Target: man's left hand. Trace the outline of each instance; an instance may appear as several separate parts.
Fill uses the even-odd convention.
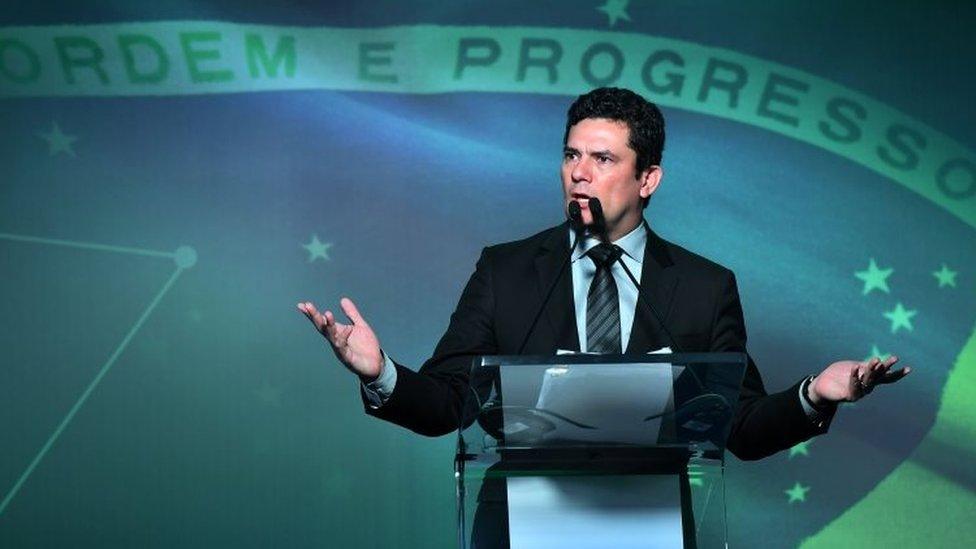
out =
[[[814,378],[808,387],[808,396],[813,404],[830,404],[840,402],[854,402],[868,394],[878,385],[893,383],[903,378],[912,370],[909,366],[896,370],[890,370],[899,359],[895,356],[891,356],[883,361],[876,357],[866,361],[856,361],[848,360],[835,362]]]

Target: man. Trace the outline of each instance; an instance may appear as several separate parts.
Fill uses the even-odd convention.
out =
[[[643,221],[643,210],[662,180],[661,157],[664,145],[664,122],[658,107],[627,89],[601,88],[578,97],[568,111],[561,176],[565,211],[573,200],[579,204],[588,238],[573,252],[569,274],[559,269],[570,250],[571,230],[566,223],[520,241],[485,248],[433,356],[416,372],[394,362],[381,351],[379,340],[350,299],[343,298],[340,305],[352,324],[338,323],[331,311],[320,313],[310,301],[297,306],[329,341],[338,359],[361,379],[366,413],[434,437],[457,429],[473,356],[520,353],[550,355],[561,349],[619,353],[644,353],[672,344],[687,352],[746,352],[746,333],[734,275],[727,269],[660,238]],[[885,360],[838,361],[781,393],[767,394],[756,366],[750,358],[727,448],[742,459],[759,459],[826,431],[838,402],[859,400],[879,384],[893,383],[909,373],[909,368],[891,369],[898,359],[893,356]],[[637,305],[637,293],[619,263],[604,264],[599,252],[610,249],[596,238],[593,213],[587,205],[591,196],[601,200],[607,234],[662,316],[668,330],[662,330],[655,318]],[[545,309],[544,320],[532,327],[533,317],[554,281],[556,290]]]

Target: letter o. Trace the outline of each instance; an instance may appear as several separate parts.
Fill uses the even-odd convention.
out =
[[[4,39],[0,41],[0,74],[2,74],[11,81],[18,83],[27,83],[37,79],[41,71],[40,60],[36,52],[35,52],[22,42],[14,39]],[[28,65],[26,72],[20,73],[16,73],[8,66],[7,59],[7,52],[14,49],[20,50]]]
[[[591,86],[598,87],[605,86],[612,83],[618,79],[622,72],[624,64],[624,58],[622,53],[617,47],[610,43],[604,42],[600,42],[592,45],[585,51],[581,59],[580,71],[583,77]],[[594,58],[602,54],[607,54],[612,58],[613,64],[613,68],[607,76],[600,78],[593,74],[591,67]]]
[[[949,160],[942,164],[936,174],[936,183],[940,190],[948,197],[959,200],[973,197],[976,193],[976,165],[969,161],[963,158],[955,158]],[[969,177],[968,183],[964,183],[962,188],[953,188],[950,184],[949,179],[951,172],[957,170],[968,171]]]

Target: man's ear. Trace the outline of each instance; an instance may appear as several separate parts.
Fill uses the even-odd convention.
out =
[[[640,174],[639,178],[640,187],[639,191],[641,197],[647,199],[655,192],[659,185],[663,176],[663,170],[659,165],[651,165]]]

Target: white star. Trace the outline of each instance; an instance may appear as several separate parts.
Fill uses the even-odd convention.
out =
[[[806,498],[806,494],[811,490],[810,486],[803,486],[797,481],[792,488],[783,491],[788,495],[789,499],[788,503],[792,504],[798,501],[805,502]]]
[[[608,24],[612,27],[616,24],[618,20],[622,19],[626,21],[632,21],[626,10],[630,0],[607,0],[602,6],[596,8],[597,10],[605,13],[608,17]]]
[[[76,158],[76,154],[73,149],[73,144],[77,139],[77,137],[63,133],[59,126],[56,122],[52,122],[52,127],[51,131],[46,133],[37,131],[37,135],[48,142],[49,152],[49,157],[61,153],[67,154]]]
[[[913,331],[912,318],[917,315],[917,310],[911,310],[905,309],[901,302],[898,302],[894,310],[883,313],[883,316],[891,321],[891,333],[896,333],[900,328],[904,328],[909,331]]]
[[[940,289],[946,286],[956,287],[956,277],[958,272],[951,270],[944,262],[940,270],[932,272],[932,274],[938,281]]]
[[[867,269],[863,271],[859,271],[854,273],[856,277],[864,282],[862,295],[866,295],[875,289],[877,289],[886,293],[891,293],[887,283],[887,278],[893,273],[894,269],[890,268],[880,269],[873,258],[871,258]]]
[[[871,359],[876,357],[883,361],[890,357],[890,353],[882,353],[876,344],[872,346],[869,356],[865,357],[864,361],[870,361]]]
[[[809,450],[808,448],[812,441],[804,441],[806,442],[801,442],[790,448],[789,453],[789,459],[791,459],[797,455],[809,456]]]
[[[332,246],[332,243],[323,243],[318,239],[317,235],[313,234],[311,242],[301,245],[309,252],[308,262],[313,262],[317,259],[320,258],[324,260],[330,260],[330,256],[328,254],[329,250]]]

